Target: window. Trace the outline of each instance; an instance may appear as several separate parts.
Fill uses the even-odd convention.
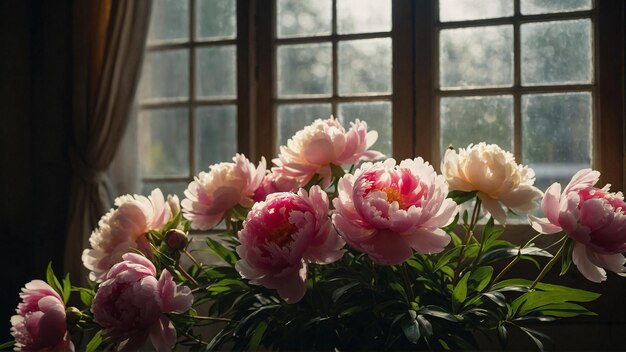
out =
[[[604,181],[623,189],[623,47],[614,43],[623,43],[623,4],[618,1],[569,0],[565,1],[522,0],[316,0],[276,0],[260,2],[237,0],[156,0],[141,89],[139,123],[143,189],[159,186],[180,195],[191,177],[216,162],[229,160],[236,151],[245,153],[255,163],[262,155],[271,158],[292,133],[313,120],[333,114],[345,123],[359,117],[380,133],[376,148],[399,159],[420,155],[436,166],[449,143],[459,148],[483,140],[498,144],[513,152],[518,160],[536,168],[539,188],[551,182],[566,180],[579,168],[591,166],[603,172]]]
[[[212,164],[229,159],[237,152],[237,97],[237,31],[236,2],[231,0],[162,0],[154,2],[144,65],[139,91],[138,139],[140,155],[139,159],[143,194],[159,186],[166,193],[182,194],[192,177]]]

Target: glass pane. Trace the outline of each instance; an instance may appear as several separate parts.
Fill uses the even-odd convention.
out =
[[[350,123],[357,119],[367,122],[368,127],[368,131],[375,130],[378,132],[378,139],[371,149],[379,151],[390,157],[392,154],[392,133],[391,102],[368,102],[366,103],[347,103],[339,104],[338,109],[340,121],[346,130],[350,128]]]
[[[338,45],[338,65],[339,91],[340,95],[348,95],[358,93],[391,93],[391,73],[392,69],[391,38],[379,38],[373,39],[346,41],[340,41]]]
[[[513,16],[514,14],[513,0],[439,0],[439,17],[441,22],[456,21],[472,20],[503,17]]]
[[[310,124],[317,119],[327,119],[331,114],[331,104],[303,104],[301,105],[282,105],[278,107],[277,120],[277,145],[285,145],[290,138],[298,131],[304,127]]]
[[[225,46],[215,46],[200,48],[197,49],[197,79],[196,83],[197,89],[197,94],[199,97],[224,98],[236,97],[236,50],[234,45],[227,45]]]
[[[331,35],[331,29],[332,5],[332,0],[277,0],[277,34],[278,38],[289,37],[315,36],[324,35]]]
[[[188,110],[184,108],[144,110],[140,113],[138,127],[141,156],[140,162],[143,177],[180,176],[185,177],[189,175],[188,126]]]
[[[213,106],[198,108],[196,112],[196,137],[195,141],[196,145],[196,172],[208,169],[210,165],[224,161],[230,161],[237,151],[237,111],[235,106]]]
[[[526,85],[553,84],[591,83],[592,75],[591,19],[563,21],[523,24],[521,28],[521,54],[522,58],[521,73],[522,83]]]
[[[523,162],[533,167],[536,173],[539,186],[543,191],[553,182],[561,182],[564,186],[577,170],[591,166],[591,149],[592,127],[591,117],[592,101],[590,93],[567,93],[565,94],[546,94],[526,95],[522,96],[522,146]]]
[[[167,50],[169,51],[150,52],[146,53],[144,63],[140,91],[140,99],[163,98],[184,98],[188,97],[189,92],[189,52],[186,50]]]
[[[149,42],[176,40],[189,40],[189,4],[188,0],[155,0],[153,4],[150,21],[150,27],[148,37]]]
[[[196,15],[197,23],[196,32],[197,37],[202,39],[215,38],[236,38],[236,0],[196,0]]]
[[[337,0],[337,29],[340,34],[376,32],[386,32],[391,31],[391,0]]]
[[[521,13],[526,15],[531,14],[538,14],[558,12],[567,12],[585,10],[591,9],[591,0],[520,0],[520,9]]]
[[[440,35],[440,83],[442,88],[446,89],[463,88],[512,86],[513,80],[513,27],[509,25],[500,26],[478,27],[441,30]]]
[[[471,143],[475,144],[482,142],[498,144],[503,149],[513,152],[514,148],[514,127],[513,100],[512,96],[484,96],[482,97],[456,97],[442,98],[440,102],[440,148],[442,155],[450,145],[457,149],[466,147]]]
[[[141,194],[148,196],[154,188],[159,188],[167,200],[167,195],[174,195],[178,196],[179,200],[183,200],[185,198],[184,191],[188,187],[189,182],[174,181],[164,182],[151,182],[143,181],[141,189]]]
[[[321,95],[330,96],[332,87],[332,51],[330,43],[321,43],[319,44],[311,44],[289,45],[279,46],[277,50],[278,84],[278,95],[282,97],[284,96],[305,95]]]

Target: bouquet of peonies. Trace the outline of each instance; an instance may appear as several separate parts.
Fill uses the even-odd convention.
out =
[[[291,137],[268,172],[264,158],[256,167],[239,153],[229,162],[213,165],[190,183],[180,204],[176,195],[165,198],[158,188],[148,196],[122,196],[115,201],[116,207],[103,216],[90,238],[91,248],[84,251],[82,259],[90,274],[90,288],[72,286],[68,276],[59,281],[49,266],[47,281],[33,280],[24,286],[16,315],[11,318],[13,341],[1,347],[15,346],[15,350],[141,349],[149,342],[158,352],[184,346],[192,350],[237,349],[322,350],[477,349],[476,333],[489,332],[505,345],[510,329],[520,329],[541,348],[547,336],[527,325],[592,313],[581,304],[599,298],[599,294],[541,281],[557,262],[563,275],[573,263],[586,279],[599,283],[607,278],[606,270],[623,274],[626,248],[626,204],[621,193],[611,193],[608,186],[596,188],[599,173],[588,169],[577,172],[565,189],[556,182],[543,193],[534,186],[534,170],[516,163],[512,154],[495,145],[481,143],[445,153],[439,175],[423,158],[378,161],[384,155],[368,149],[377,139],[376,131],[367,131],[367,123],[357,120],[347,130],[333,117],[312,123]],[[540,202],[544,218],[528,215],[531,226],[540,234],[525,243],[511,243],[501,238],[508,214],[531,213]],[[510,269],[523,260],[538,265],[529,278],[511,278]],[[190,249],[189,229],[211,231],[203,248]],[[554,233],[555,254],[534,245],[537,236]],[[222,265],[209,265],[198,259],[198,252],[209,252],[221,259]],[[205,337],[200,330],[210,324],[218,332]],[[546,257],[547,263],[541,268],[535,257]]]

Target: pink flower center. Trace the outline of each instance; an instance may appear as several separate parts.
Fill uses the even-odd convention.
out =
[[[611,192],[606,192],[598,188],[590,187],[591,188],[584,189],[578,192],[580,199],[578,206],[579,210],[581,208],[583,203],[591,199],[604,199],[613,207],[614,211],[619,209],[622,213],[626,213],[626,203],[621,199],[617,197]]]
[[[278,227],[271,230],[267,237],[268,240],[276,244],[281,247],[286,245],[293,241],[292,235],[296,230],[296,226],[292,224],[287,221],[286,220],[283,224]]]

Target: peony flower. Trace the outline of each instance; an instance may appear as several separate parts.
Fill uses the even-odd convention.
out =
[[[269,172],[271,173],[266,174],[261,184],[257,189],[254,194],[253,199],[255,202],[264,201],[269,194],[281,192],[293,192],[297,191],[298,187],[296,187],[296,179],[282,175],[278,173]]]
[[[338,121],[332,116],[325,120],[318,119],[310,125],[299,131],[287,142],[287,146],[280,146],[280,155],[272,162],[278,166],[272,171],[298,180],[297,186],[301,187],[307,184],[316,173],[322,177],[324,189],[330,184],[332,177],[331,163],[338,166],[349,164],[355,164],[361,161],[370,161],[378,159],[384,156],[381,152],[367,150],[374,144],[378,137],[376,130],[368,132],[366,122],[357,120],[351,123],[351,127],[347,133]]]
[[[167,203],[161,191],[157,188],[151,192],[151,196],[129,195],[121,196],[115,200],[116,209],[112,209],[99,220],[99,226],[92,233],[89,241],[92,248],[83,250],[82,260],[85,267],[91,271],[90,279],[97,282],[108,269],[115,264],[122,261],[122,255],[137,249],[148,255],[151,251],[148,241],[144,234],[151,230],[159,230],[173,218],[171,207],[178,198],[169,198]]]
[[[133,253],[128,253],[123,256],[124,261],[114,265],[105,276],[105,280],[100,286],[93,300],[91,310],[94,316],[94,321],[102,327],[106,337],[119,344],[118,349],[131,350],[136,350],[143,346],[148,336],[157,351],[170,351],[176,343],[176,329],[164,313],[183,313],[189,309],[193,302],[193,297],[188,286],[176,286],[171,275],[167,270],[163,270],[159,279],[156,279],[156,268],[146,257]]]
[[[364,163],[353,175],[347,174],[340,179],[338,186],[339,195],[333,202],[335,209],[332,219],[336,228],[349,245],[367,254],[376,263],[387,265],[395,265],[403,262],[412,256],[412,250],[421,253],[439,253],[449,243],[450,237],[440,228],[449,223],[457,213],[457,206],[451,199],[447,199],[448,188],[442,176],[436,174],[432,166],[420,158],[403,160],[398,167],[394,159],[376,163]]]
[[[601,189],[593,187],[598,181],[601,173],[588,169],[584,169],[576,173],[563,192],[559,183],[554,183],[547,189],[541,205],[545,218],[538,218],[529,214],[531,225],[540,233],[549,234],[563,231],[576,242],[573,250],[572,259],[580,272],[590,281],[599,282],[606,280],[606,269],[619,273],[626,272],[624,266],[626,260],[621,253],[626,251],[626,203],[621,192],[615,193],[609,192],[609,184]]]
[[[74,347],[67,330],[65,306],[63,301],[57,292],[45,282],[40,280],[33,280],[25,285],[20,294],[21,301],[16,310],[17,314],[11,317],[11,333],[15,340],[15,351],[74,351]]]
[[[256,168],[244,155],[238,154],[233,158],[233,163],[227,162],[220,163],[210,166],[210,172],[201,172],[189,185],[185,193],[186,198],[181,202],[185,218],[191,221],[191,227],[195,229],[206,230],[211,228],[220,222],[228,210],[238,205],[248,208],[252,206],[254,193],[264,179],[266,167],[264,158]]]
[[[297,303],[304,295],[306,290],[307,262],[322,264],[332,263],[342,257],[344,243],[332,226],[328,216],[329,201],[325,192],[318,186],[313,186],[308,194],[303,188],[297,193],[276,193],[268,195],[266,201],[255,204],[249,213],[238,235],[241,243],[236,249],[241,259],[235,266],[243,277],[249,279],[252,284],[261,285],[271,289],[277,289],[279,295],[288,303]]]
[[[513,155],[494,144],[487,144],[483,142],[476,145],[471,144],[465,149],[461,148],[458,153],[454,150],[447,150],[441,165],[441,170],[451,190],[470,192],[471,191],[478,191],[477,196],[481,200],[484,210],[490,214],[497,221],[501,224],[506,224],[506,213],[503,206],[517,213],[524,213],[534,210],[537,206],[534,202],[542,196],[541,191],[533,186],[535,179],[534,171],[530,168],[516,163]]]

